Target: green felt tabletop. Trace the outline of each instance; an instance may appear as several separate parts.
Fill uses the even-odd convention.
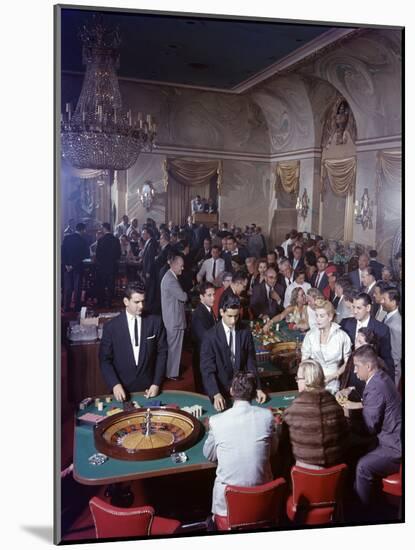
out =
[[[77,481],[89,485],[98,485],[121,481],[151,477],[209,468],[215,468],[215,464],[208,462],[203,456],[202,450],[206,434],[192,447],[185,451],[188,459],[184,464],[175,464],[168,458],[143,461],[128,461],[110,458],[102,465],[96,466],[89,464],[88,458],[97,452],[94,444],[93,427],[86,425],[76,425],[74,436],[74,476]],[[217,414],[207,396],[189,392],[179,391],[164,391],[154,399],[161,400],[162,405],[176,404],[180,407],[196,405],[201,405],[203,409],[202,421],[207,416]],[[287,407],[295,397],[296,392],[270,393],[268,401],[260,407]],[[99,412],[93,403],[83,411],[77,411],[76,417],[88,412],[96,414],[105,415],[105,411],[110,407],[121,405],[121,403],[114,401],[108,404],[104,403],[104,412]],[[138,401],[140,406],[146,406],[147,400],[143,397],[143,393],[136,393],[132,395],[132,399]]]

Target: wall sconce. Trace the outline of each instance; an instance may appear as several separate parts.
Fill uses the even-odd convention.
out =
[[[305,220],[308,214],[308,213],[310,202],[306,189],[304,189],[302,196],[298,195],[296,205],[297,214],[299,215]]]
[[[138,191],[139,195],[139,199],[142,205],[147,211],[147,212],[151,210],[151,208],[153,201],[155,197],[155,191],[151,182],[152,181],[146,181],[143,185],[142,189]]]

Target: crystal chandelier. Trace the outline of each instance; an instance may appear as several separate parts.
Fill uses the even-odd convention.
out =
[[[119,55],[118,51],[121,41],[117,30],[110,31],[96,19],[90,29],[84,26],[80,34],[83,45],[83,64],[87,66],[80,96],[74,112],[70,104],[66,103],[66,113],[61,116],[61,134],[62,156],[77,168],[124,170],[129,168],[136,162],[140,151],[149,152],[154,145],[156,133],[156,125],[149,114],[144,118],[141,112],[134,118],[130,110],[126,112],[122,107],[122,102],[116,72],[119,66]]]

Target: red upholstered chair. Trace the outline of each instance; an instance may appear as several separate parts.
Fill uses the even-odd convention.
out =
[[[402,513],[402,463],[398,472],[382,479],[382,489],[384,493],[386,493],[387,498],[390,504],[397,508],[397,519],[401,519]]]
[[[341,519],[341,501],[347,467],[344,463],[329,468],[317,470],[294,466],[291,471],[292,487],[293,492],[287,501],[286,511],[289,519],[297,524],[304,524],[308,525],[325,524]]]
[[[402,463],[400,466],[399,472],[386,477],[382,479],[382,488],[383,492],[393,496],[402,497]]]
[[[225,497],[227,505],[228,515],[224,516],[215,515],[214,519],[216,527],[219,531],[232,530],[241,530],[255,528],[269,527],[278,524],[280,508],[285,494],[286,482],[282,477],[268,483],[253,487],[245,487],[228,485],[225,489]]]
[[[89,504],[95,527],[96,535],[96,539],[129,537],[173,534],[181,527],[181,522],[171,519],[167,519],[155,516],[155,510],[150,506],[144,506],[132,508],[122,508],[114,506],[97,497],[93,497],[89,502]]]

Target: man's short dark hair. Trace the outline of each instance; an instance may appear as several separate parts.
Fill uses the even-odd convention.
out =
[[[358,300],[362,300],[365,306],[372,305],[372,300],[369,294],[365,293],[366,292],[361,292],[353,299]]]
[[[375,287],[379,287],[381,293],[383,293],[386,289],[390,288],[390,284],[382,280],[377,280],[379,281],[376,281]]]
[[[109,223],[108,222],[104,222],[103,224],[102,222],[102,228],[106,230],[107,231],[111,231],[111,227]]]
[[[75,227],[76,231],[80,232],[86,230],[86,225],[83,223],[81,222],[75,225],[77,226]]]
[[[235,309],[239,310],[241,305],[239,297],[229,294],[225,296],[221,309],[225,312],[228,309]]]
[[[221,251],[221,247],[218,245],[213,245],[212,248],[212,250],[215,249],[219,251],[220,253]]]
[[[235,242],[236,242],[236,239],[234,235],[230,234],[227,236],[227,240],[231,240]]]
[[[250,401],[256,396],[257,385],[257,381],[255,375],[250,372],[237,372],[234,376],[231,383],[232,395],[233,399],[245,400]]]
[[[295,278],[296,278],[301,275],[307,276],[306,275],[306,271],[303,269],[298,269],[297,271],[296,269],[294,276],[295,274]]]
[[[324,259],[326,263],[328,263],[328,259],[326,255],[322,254],[320,254],[317,259],[317,261],[322,258],[323,259]]]
[[[146,224],[146,225],[143,226],[142,231],[146,231],[149,234],[150,238],[154,238],[154,233],[153,229],[151,225]]]
[[[277,253],[273,250],[267,252],[267,256],[270,255],[274,255],[275,259],[277,258]]]
[[[207,290],[212,288],[215,289],[215,286],[210,282],[206,281],[201,283],[198,288],[199,290],[199,295],[205,295]]]
[[[372,258],[376,258],[377,256],[377,251],[372,249],[372,250],[369,251],[369,257]]]
[[[366,363],[370,363],[373,368],[378,368],[378,357],[373,347],[369,344],[365,344],[357,349],[353,354],[353,358],[356,358]]]
[[[400,304],[401,298],[399,289],[395,287],[388,286],[382,293],[383,294],[387,294],[389,298],[389,300],[394,301],[398,307]]]
[[[142,281],[136,281],[135,282],[129,283],[124,290],[123,297],[124,297],[130,300],[133,294],[136,293],[141,294],[145,294],[145,287]]]
[[[232,275],[232,283],[235,283],[242,282],[248,279],[246,272],[242,271],[238,271]]]
[[[299,245],[297,245],[293,247],[293,252],[297,249],[301,250],[301,252],[303,251],[303,247]]]

